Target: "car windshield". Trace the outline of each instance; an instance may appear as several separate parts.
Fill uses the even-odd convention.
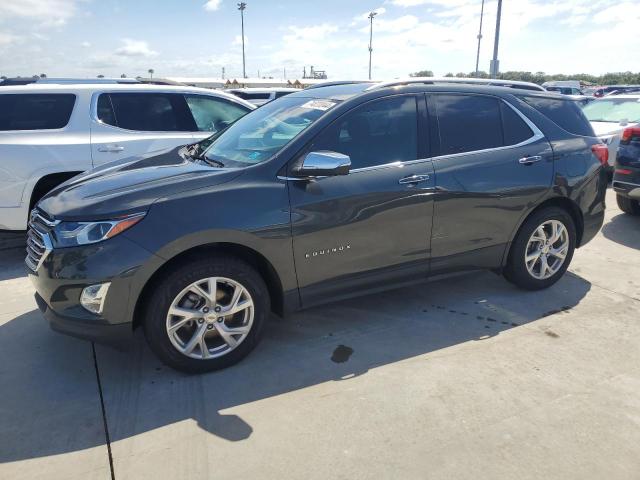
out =
[[[202,155],[208,160],[230,167],[238,167],[254,165],[268,160],[335,105],[338,101],[327,99],[315,99],[307,97],[292,97],[288,96],[274,101],[260,108],[241,118],[206,146]]]
[[[623,121],[634,123],[640,122],[640,98],[627,98],[625,99],[619,98],[617,99],[603,99],[594,101],[584,107],[583,111],[589,121],[596,122],[604,122],[619,123]]]

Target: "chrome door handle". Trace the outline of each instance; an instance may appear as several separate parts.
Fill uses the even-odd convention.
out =
[[[542,156],[532,156],[524,157],[519,159],[518,162],[523,165],[530,165],[534,163],[538,162],[542,160]]]
[[[98,151],[101,152],[107,152],[116,153],[120,152],[124,150],[124,147],[117,145],[110,145],[106,146],[98,147]]]
[[[427,174],[424,174],[420,175],[413,175],[401,178],[399,181],[399,184],[414,184],[424,182],[430,180],[431,176]]]

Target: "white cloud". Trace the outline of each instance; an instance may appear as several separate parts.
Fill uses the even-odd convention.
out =
[[[115,50],[115,55],[129,57],[152,57],[158,55],[158,52],[151,50],[147,42],[138,40],[128,39],[126,38],[122,40],[123,44],[124,45]]]
[[[418,18],[412,15],[407,15],[390,20],[384,19],[374,20],[374,32],[401,32],[412,28],[416,26],[420,23]],[[362,32],[369,32],[369,26],[366,26],[361,29]]]
[[[221,2],[221,0],[208,0],[204,6],[203,7],[205,10],[210,11],[215,11],[219,9]]]
[[[89,48],[91,47],[91,43],[87,41],[84,41],[80,43],[81,47],[85,48]]]
[[[242,44],[242,36],[240,35],[236,35],[232,43],[233,46],[241,46]],[[244,38],[244,42],[245,46],[249,45],[249,39],[245,34]]]
[[[0,32],[0,47],[8,46],[17,42],[21,40],[21,37],[8,33],[4,33]]]
[[[20,18],[35,20],[46,26],[59,26],[64,24],[72,17],[76,14],[78,0],[2,0],[0,3],[0,20]]]

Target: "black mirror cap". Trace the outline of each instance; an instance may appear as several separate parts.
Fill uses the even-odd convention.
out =
[[[348,175],[352,164],[349,156],[337,152],[329,151],[316,151],[314,152],[309,152],[305,157],[301,165],[294,169],[294,175],[301,177],[312,177]]]

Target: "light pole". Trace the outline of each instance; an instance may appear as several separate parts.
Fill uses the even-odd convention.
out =
[[[368,77],[370,81],[372,77],[372,41],[373,23],[373,19],[377,14],[378,13],[373,11],[369,13],[368,17],[370,20],[370,33],[369,54],[369,73]]]
[[[491,78],[497,78],[499,71],[498,51],[499,41],[501,14],[502,0],[498,0],[497,14],[495,35],[493,57],[490,68],[491,72]]]
[[[242,50],[243,70],[243,78],[246,78],[245,54],[245,47],[244,24],[244,11],[246,8],[247,4],[245,2],[241,2],[237,4],[238,6],[238,10],[240,10],[241,14],[241,24],[242,28],[241,32],[242,36]]]
[[[476,63],[475,72],[477,78],[479,74],[479,62],[480,50],[482,35],[483,12],[484,6],[484,0],[482,0],[481,13],[480,20],[479,33],[477,37],[478,41],[477,52]]]

